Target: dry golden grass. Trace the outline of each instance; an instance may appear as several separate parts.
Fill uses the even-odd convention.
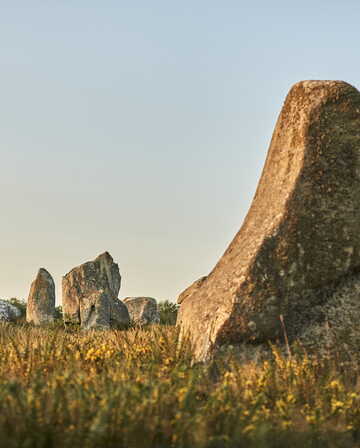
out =
[[[172,326],[155,326],[148,329],[106,332],[66,332],[61,329],[38,329],[23,325],[3,325],[0,330],[0,446],[10,448],[74,447],[119,448],[212,447],[344,447],[357,446],[360,424],[359,365],[351,359],[345,362],[336,357],[319,359],[311,358],[300,350],[289,359],[284,357],[274,347],[272,357],[268,361],[241,363],[235,354],[226,353],[209,364],[192,366],[189,347],[185,344],[178,346],[176,328]]]

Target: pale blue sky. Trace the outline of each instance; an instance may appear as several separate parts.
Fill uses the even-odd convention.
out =
[[[293,83],[303,79],[343,79],[360,88],[360,1],[220,1],[202,0],[162,1],[0,0],[0,149],[1,159],[0,196],[2,208],[0,249],[1,253],[0,297],[27,297],[30,284],[40,266],[47,268],[56,280],[58,302],[61,297],[61,276],[73,267],[108,249],[119,264],[124,281],[119,298],[130,295],[149,295],[161,299],[173,299],[194,280],[210,271],[240,227],[256,187],[276,119],[286,94]]]

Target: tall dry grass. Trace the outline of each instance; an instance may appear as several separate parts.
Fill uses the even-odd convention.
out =
[[[241,362],[235,352],[230,352],[205,365],[191,365],[190,349],[186,343],[178,345],[176,328],[172,326],[156,326],[146,329],[104,332],[66,332],[61,329],[40,329],[27,326],[2,324],[0,330],[0,446],[9,448],[82,447],[86,448],[217,447],[342,447],[359,446],[360,415],[359,366],[355,361],[344,361],[337,357],[311,358],[300,349],[289,360],[273,347],[271,360],[259,362]]]

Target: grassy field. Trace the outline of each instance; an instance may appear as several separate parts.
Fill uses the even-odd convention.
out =
[[[357,442],[360,436],[360,380],[358,363],[351,360],[342,360],[336,355],[313,360],[300,349],[290,359],[283,357],[274,347],[269,361],[241,363],[234,352],[228,352],[209,364],[191,366],[190,347],[177,344],[177,329],[173,326],[155,326],[145,330],[135,329],[106,332],[66,332],[62,329],[40,329],[22,325],[1,324],[0,330],[0,446],[9,448],[22,447],[92,447],[96,448],[115,447],[133,448],[172,447],[336,447],[360,446]]]

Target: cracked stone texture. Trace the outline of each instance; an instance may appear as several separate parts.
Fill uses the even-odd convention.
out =
[[[26,310],[26,320],[36,325],[48,324],[54,322],[55,312],[55,286],[54,281],[50,273],[45,268],[40,268],[38,272],[37,276],[31,285]]]
[[[193,344],[195,360],[206,360],[219,347],[226,343],[259,343],[279,337],[281,330],[279,315],[283,315],[289,333],[296,338],[300,321],[306,327],[306,318],[312,308],[325,303],[335,290],[339,282],[360,268],[360,92],[343,81],[303,81],[294,85],[289,92],[276,125],[259,185],[249,211],[239,232],[213,270],[201,283],[188,291],[182,299],[178,317],[181,335],[189,337]]]
[[[157,324],[160,323],[160,317],[158,309],[156,299],[149,297],[128,297],[123,300],[128,310],[130,315],[130,319],[137,325]]]
[[[105,252],[97,257],[94,261],[87,262],[73,269],[63,277],[62,288],[62,294],[64,318],[66,323],[80,324],[84,328],[88,329],[93,328],[102,328],[119,327],[128,325],[130,320],[128,312],[126,308],[117,297],[121,286],[121,278],[118,265],[112,261],[113,259],[109,253]]]

